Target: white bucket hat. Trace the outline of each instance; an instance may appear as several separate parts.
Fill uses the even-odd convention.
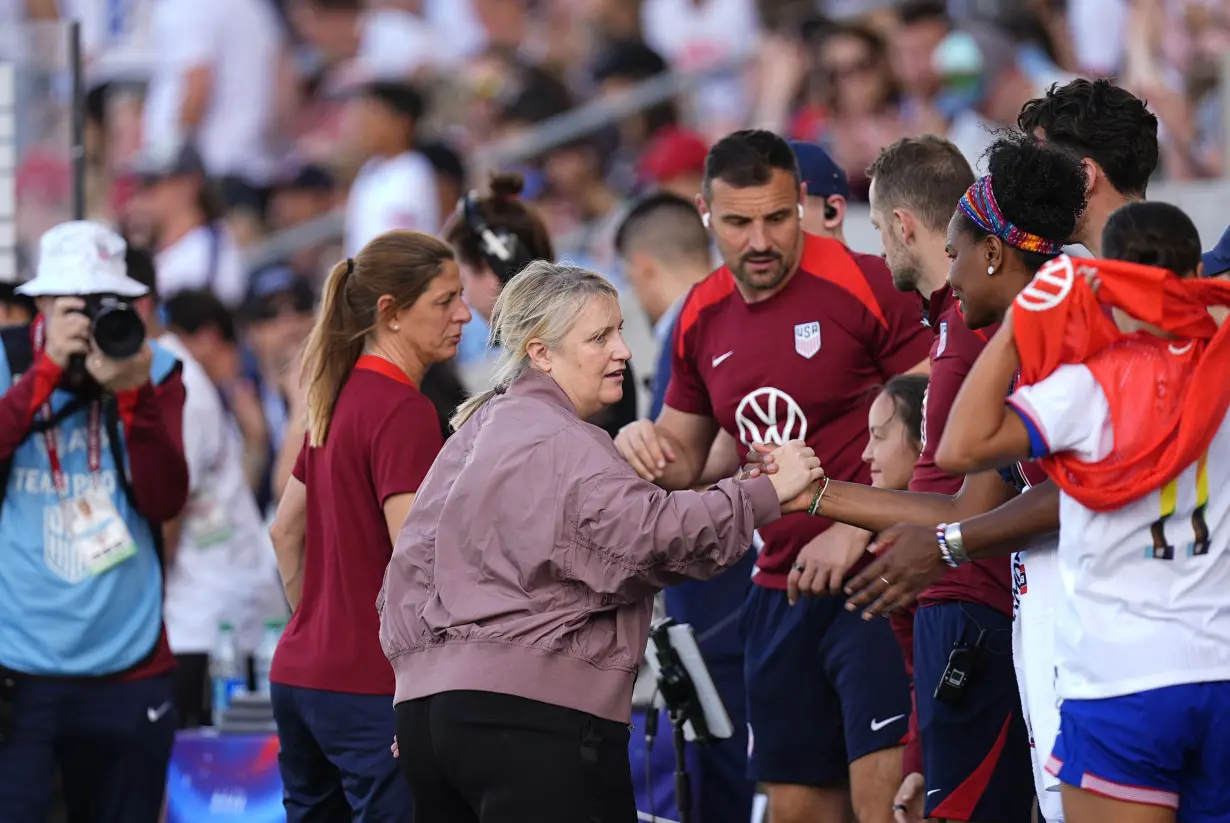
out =
[[[118,234],[100,223],[89,221],[69,221],[55,226],[42,235],[36,277],[16,289],[18,293],[33,297],[108,294],[131,298],[145,296],[149,291],[144,285],[127,276],[125,257],[126,243]]]

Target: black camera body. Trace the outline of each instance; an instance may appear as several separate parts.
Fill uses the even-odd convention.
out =
[[[91,335],[98,350],[103,354],[115,360],[122,360],[135,356],[141,349],[146,339],[146,328],[139,315],[130,303],[115,295],[107,294],[97,294],[82,296],[85,306],[82,311],[91,321]]]

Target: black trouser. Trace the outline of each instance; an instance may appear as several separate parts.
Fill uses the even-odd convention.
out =
[[[486,692],[454,691],[396,705],[400,765],[411,786],[415,823],[633,823],[637,820],[628,749],[629,731],[627,725],[574,710],[512,696]]]

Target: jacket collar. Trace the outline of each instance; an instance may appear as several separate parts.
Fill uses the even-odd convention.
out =
[[[515,380],[507,390],[507,394],[534,398],[558,407],[573,417],[579,417],[575,407],[564,391],[552,377],[531,367],[527,367],[525,371]]]

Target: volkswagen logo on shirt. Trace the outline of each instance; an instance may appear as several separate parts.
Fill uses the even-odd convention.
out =
[[[763,387],[748,394],[740,402],[736,410],[735,418],[740,438],[744,445],[749,447],[754,443],[781,445],[790,440],[805,439],[807,431],[807,420],[800,406],[788,393],[772,387]]]

